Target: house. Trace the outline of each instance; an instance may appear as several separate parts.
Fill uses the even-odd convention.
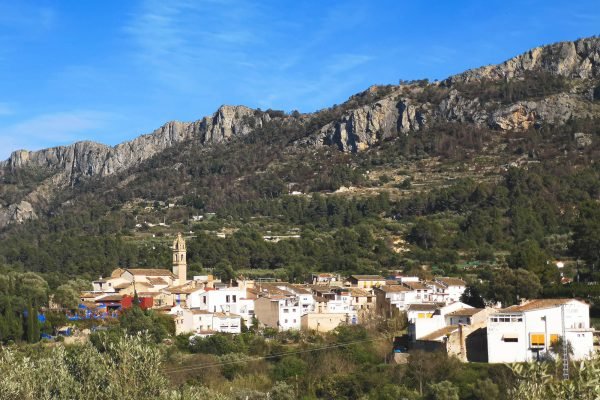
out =
[[[444,303],[412,303],[414,304],[409,304],[406,308],[407,319],[409,323],[414,323],[415,320],[420,319],[432,318],[436,311],[445,305]]]
[[[432,303],[431,298],[432,289],[420,282],[407,281],[401,284],[391,285],[387,285],[373,289],[376,296],[377,313],[389,317],[398,312],[405,312],[409,304],[417,304]]]
[[[330,273],[312,273],[308,283],[315,285],[325,285],[338,284],[340,280],[339,275]]]
[[[228,312],[237,313],[238,311],[239,300],[246,296],[246,291],[237,287],[226,287],[221,289],[205,289],[200,291],[196,291],[190,294],[188,304],[189,308],[196,308],[209,311],[210,312]]]
[[[376,297],[376,310],[379,315],[390,317],[399,311],[404,311],[407,304],[406,297],[410,291],[410,289],[402,285],[385,285],[374,289],[374,293]]]
[[[369,290],[351,287],[349,288],[335,288],[334,291],[341,300],[349,304],[357,314],[360,321],[365,318],[370,314],[375,311],[376,305],[375,296]]]
[[[301,327],[301,316],[309,312],[308,311],[303,313],[298,301],[299,299],[282,296],[273,296],[271,297],[261,297],[255,300],[254,305],[255,315],[261,325],[267,327],[276,329],[280,331],[291,330],[299,330]]]
[[[170,310],[169,314],[173,316],[177,335],[191,333],[198,335],[206,336],[218,332],[237,334],[241,332],[241,316],[229,313],[212,313],[205,310],[190,309],[179,306],[175,306]]]
[[[419,318],[419,313],[417,310],[417,318],[414,318],[415,311],[411,309],[411,318],[409,319],[408,332],[409,340],[413,342],[442,328],[446,327],[446,315],[454,312],[460,310],[474,308],[466,304],[458,302],[456,302],[449,305],[438,306],[434,311],[425,311],[421,312],[421,318]],[[422,307],[414,307],[418,309]],[[413,305],[408,306],[413,308]]]
[[[407,281],[403,281],[402,285],[410,289],[410,295],[406,297],[409,304],[414,303],[424,303],[433,301],[432,297],[433,289],[429,286],[423,282]]]
[[[316,312],[312,313],[308,313],[301,316],[301,330],[313,330],[319,332],[328,332],[336,328],[342,324],[350,324],[352,321],[347,313],[321,313]]]
[[[371,289],[371,288],[385,285],[386,281],[384,277],[377,275],[352,275],[347,278],[345,282],[347,286],[349,286],[367,289]]]
[[[444,289],[443,293],[445,297],[444,300],[446,303],[450,303],[459,301],[466,288],[466,282],[461,279],[457,278],[445,277],[439,277],[434,279],[434,284],[441,285]]]
[[[300,317],[315,310],[315,300],[310,288],[283,282],[275,283],[262,283],[254,288],[257,298],[254,302],[254,312],[256,317],[261,325],[281,330],[299,330],[301,327]]]
[[[553,354],[552,346],[562,339],[566,340],[572,348],[572,359],[578,360],[589,357],[593,351],[593,330],[590,326],[589,305],[581,301],[573,299],[539,299],[526,302],[522,304],[506,308],[488,316],[487,327],[488,359],[490,363],[524,362],[538,359],[543,356]]]
[[[449,355],[454,356],[463,361],[470,361],[483,362],[487,361],[487,341],[486,330],[487,318],[494,310],[490,308],[484,309],[474,308],[459,302],[453,303],[440,307],[432,313],[423,313],[421,318],[418,317],[409,322],[409,332],[410,348],[428,351],[443,350]],[[412,305],[408,308],[419,308],[420,305]]]
[[[193,304],[193,299],[197,299],[200,294],[205,292],[205,286],[201,283],[194,281],[188,283],[183,285],[173,286],[166,289],[172,296],[172,306],[179,305],[184,307],[193,308],[198,308],[198,304]]]

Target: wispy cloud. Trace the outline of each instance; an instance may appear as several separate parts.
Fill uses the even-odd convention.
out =
[[[208,72],[216,73],[220,71],[211,68],[218,64],[228,62],[245,65],[250,63],[244,48],[258,39],[253,30],[243,22],[252,17],[253,11],[249,6],[233,5],[226,1],[194,1],[176,0],[167,2],[155,0],[147,0],[125,28],[125,32],[133,39],[134,49],[133,55],[146,69],[164,83],[183,89],[189,89],[191,83],[197,83],[204,73],[204,78],[209,79]]]
[[[42,114],[26,120],[20,121],[0,129],[2,133],[0,137],[0,159],[5,159],[13,151],[19,149],[34,150],[58,144],[65,144],[82,139],[98,132],[120,117],[112,113],[89,110],[75,110],[73,111]]]
[[[0,102],[0,117],[4,117],[9,116],[14,114],[14,109],[12,105],[8,103],[4,102]]]

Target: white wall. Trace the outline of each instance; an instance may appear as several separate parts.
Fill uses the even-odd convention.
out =
[[[487,332],[488,338],[488,359],[490,363],[509,362],[523,362],[537,359],[537,355],[543,355],[546,351],[550,351],[551,343],[551,335],[556,334],[562,337],[562,320],[561,307],[557,307],[528,311],[521,313],[497,313],[489,316]],[[573,359],[580,359],[588,357],[593,349],[592,333],[589,327],[589,307],[582,303],[575,301],[565,304],[565,321],[567,339],[573,348]],[[531,333],[544,334],[546,346],[533,350],[530,345]],[[508,341],[504,339],[505,335],[517,335],[517,342]],[[510,318],[510,322],[505,321]]]

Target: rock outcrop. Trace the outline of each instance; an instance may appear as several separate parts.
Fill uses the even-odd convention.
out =
[[[178,143],[195,140],[203,144],[216,143],[226,141],[235,136],[248,134],[254,129],[270,119],[268,114],[264,114],[243,106],[223,106],[210,117],[191,123],[172,121],[151,133],[113,147],[89,141],[78,142],[72,145],[56,147],[32,152],[21,150],[13,152],[7,161],[0,162],[0,167],[7,166],[11,169],[21,168],[31,166],[52,170],[66,175],[71,180],[81,177],[102,176],[114,174],[132,167],[150,158],[156,154]]]
[[[600,38],[595,37],[571,42],[564,42],[536,48],[497,65],[470,70],[439,82],[417,81],[396,86],[375,86],[351,98],[343,107],[344,112],[320,115],[337,115],[336,120],[315,118],[310,115],[289,119],[290,123],[303,124],[307,121],[319,121],[313,131],[293,144],[299,147],[333,146],[345,152],[358,152],[363,151],[387,139],[402,135],[417,134],[440,125],[452,123],[471,124],[496,130],[501,134],[508,131],[523,131],[546,124],[564,124],[573,119],[600,116],[600,104],[597,93],[600,93]],[[113,175],[127,170],[175,145],[188,142],[202,144],[221,143],[250,133],[270,121],[271,115],[242,106],[222,106],[213,115],[194,122],[170,122],[151,133],[113,147],[88,141],[32,152],[22,150],[13,152],[9,159],[0,163],[0,174],[27,167],[42,169],[47,178],[29,193],[23,194],[12,204],[0,209],[0,227],[11,222],[20,222],[36,217],[52,199],[52,192],[69,184],[74,185],[82,178]],[[517,97],[502,97],[498,90],[498,83],[513,83],[533,78],[533,83],[545,89]],[[582,149],[592,144],[592,135],[581,133],[574,137],[578,147]],[[564,77],[548,91],[544,85],[546,75]],[[483,96],[480,88],[490,88],[489,81],[493,81],[491,93]]]
[[[8,207],[4,207],[0,206],[0,227],[8,225],[10,223],[22,223],[28,220],[37,219],[37,216],[32,205],[26,201],[22,201],[17,204],[12,204]]]
[[[417,133],[430,124],[451,122],[470,123],[502,131],[523,131],[545,124],[563,124],[573,117],[590,117],[600,115],[600,104],[591,101],[590,96],[600,76],[600,38],[591,38],[570,42],[564,42],[537,48],[497,65],[474,69],[451,77],[442,82],[425,85],[421,82],[398,86],[383,98],[373,104],[347,111],[341,118],[326,125],[312,136],[298,141],[296,145],[335,146],[346,152],[355,152],[365,150],[387,138],[411,132]],[[484,80],[527,79],[527,72],[542,72],[567,78],[579,84],[563,93],[548,95],[544,98],[505,104],[492,99],[486,101],[461,93],[461,84]],[[436,91],[445,94],[431,101],[422,95],[424,90]]]
[[[467,82],[484,79],[499,80],[523,77],[526,72],[533,71],[544,72],[569,78],[590,79],[600,76],[600,37],[593,37],[570,42],[561,42],[532,49],[516,57],[510,59],[500,64],[483,67],[466,71],[448,78],[444,83],[449,84],[460,82]]]
[[[205,144],[224,142],[236,136],[245,135],[270,120],[270,115],[242,106],[222,106],[213,115],[191,123],[175,121],[169,122],[153,132],[112,147],[89,141],[78,142],[68,146],[62,146],[36,151],[19,150],[12,153],[8,160],[0,162],[0,169],[9,169],[8,173],[17,169],[28,167],[42,169],[51,175],[24,197],[20,203],[8,205],[0,210],[0,228],[10,223],[20,223],[28,219],[38,218],[33,208],[40,210],[51,200],[53,192],[76,182],[81,178],[112,175],[126,170],[179,143],[190,141]]]
[[[315,146],[328,145],[335,145],[341,150],[347,152],[354,152],[364,150],[384,139],[395,136],[398,132],[407,133],[411,131],[417,131],[425,126],[426,118],[423,110],[414,106],[408,99],[396,101],[389,96],[372,104],[351,111],[338,120],[325,125],[314,135],[295,143],[299,145],[311,145]]]

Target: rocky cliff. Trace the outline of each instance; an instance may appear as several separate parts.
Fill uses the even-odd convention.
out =
[[[563,124],[572,117],[591,117],[600,115],[600,107],[593,94],[598,88],[600,77],[600,38],[591,38],[570,42],[564,42],[533,49],[501,64],[474,69],[451,77],[443,81],[430,84],[416,83],[397,86],[383,98],[374,103],[347,111],[340,119],[327,124],[312,136],[299,140],[296,145],[328,146],[333,145],[346,152],[355,152],[365,150],[384,139],[412,132],[418,132],[437,123],[457,122],[472,123],[501,131],[517,130],[521,131],[545,124]],[[564,91],[515,101],[508,104],[497,99],[481,99],[468,93],[477,84],[484,86],[537,79],[541,80],[558,77],[566,82]],[[435,94],[431,99],[423,93]]]
[[[190,140],[194,140],[202,144],[216,143],[226,141],[235,136],[247,134],[270,119],[268,114],[258,113],[254,110],[243,106],[222,106],[213,115],[191,123],[175,121],[169,122],[153,132],[113,147],[89,141],[78,142],[72,145],[56,147],[33,152],[22,150],[13,152],[7,161],[0,162],[0,167],[8,167],[12,169],[34,166],[52,170],[65,174],[70,178],[85,176],[110,175],[127,169],[178,143]]]
[[[473,124],[495,130],[500,134],[509,131],[523,131],[546,124],[563,124],[573,118],[600,118],[600,38],[589,38],[571,42],[564,42],[536,48],[500,64],[473,69],[434,83],[421,81],[386,87],[373,87],[351,99],[335,112],[324,120],[321,113],[303,115],[298,119],[290,118],[289,123],[302,124],[312,120],[320,122],[308,124],[311,128],[303,138],[292,143],[297,147],[312,147],[333,146],[344,152],[358,152],[366,150],[385,140],[402,135],[419,134],[424,131],[434,132],[438,124],[458,123]],[[179,143],[188,141],[206,145],[223,142],[247,134],[269,122],[271,114],[240,106],[222,106],[213,115],[194,122],[170,122],[151,133],[113,147],[93,142],[84,142],[32,152],[23,150],[14,152],[9,159],[0,163],[0,176],[28,167],[45,171],[43,180],[33,189],[16,198],[11,195],[11,201],[0,198],[0,227],[12,222],[21,222],[36,217],[51,198],[54,191],[88,177],[113,175],[127,170]],[[577,141],[583,146],[594,139],[586,132],[580,132]],[[519,88],[517,95],[506,96],[503,91],[513,87]]]
[[[537,47],[497,65],[492,65],[469,70],[446,79],[447,84],[485,79],[498,80],[523,77],[527,72],[540,71],[569,78],[589,79],[596,78],[600,75],[600,37],[593,37],[575,41],[561,42],[545,46]]]

